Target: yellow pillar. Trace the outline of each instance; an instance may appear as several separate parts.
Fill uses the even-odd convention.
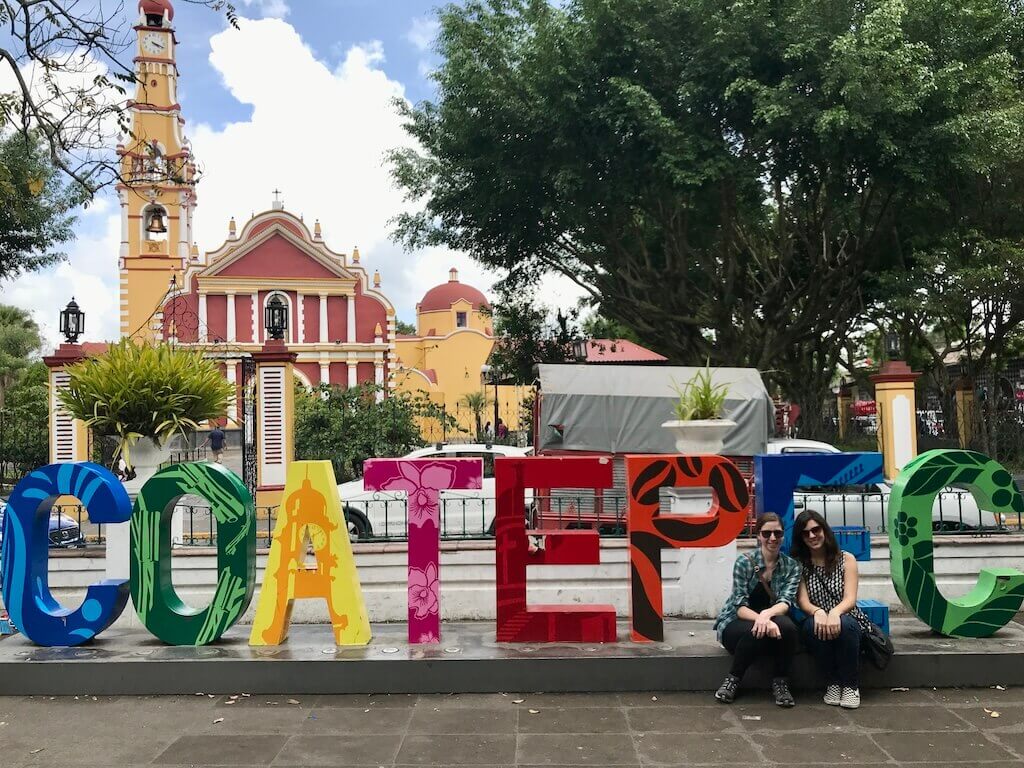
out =
[[[888,479],[895,478],[904,465],[917,456],[917,435],[916,402],[914,383],[921,374],[913,371],[902,361],[888,361],[878,373],[869,378],[875,384],[878,427],[878,449],[883,454],[884,466],[884,476]]]
[[[85,355],[81,346],[77,344],[62,344],[52,356],[44,357],[43,360],[49,370],[49,463],[59,463],[85,461],[90,460],[88,430],[84,422],[72,418],[60,403],[57,395],[60,390],[67,387],[69,378],[65,368],[84,359]]]
[[[848,384],[841,384],[837,396],[837,412],[838,438],[840,442],[844,441],[846,438],[850,413],[850,407],[852,403],[852,387]]]
[[[961,379],[957,385],[955,393],[959,445],[961,449],[969,449],[974,428],[974,389],[972,381]]]
[[[288,467],[294,459],[294,380],[293,369],[296,353],[290,352],[282,340],[268,340],[260,351],[252,353],[256,366],[256,404],[257,480],[256,507],[266,507],[279,505],[287,477]]]

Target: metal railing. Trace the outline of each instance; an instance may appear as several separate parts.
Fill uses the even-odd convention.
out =
[[[543,530],[596,530],[603,536],[624,537],[627,530],[627,505],[623,494],[607,491],[603,494],[576,492],[527,497],[526,519],[529,526]],[[865,527],[872,534],[886,534],[889,494],[878,492],[841,493],[837,490],[794,494],[795,512],[814,508],[833,526]],[[1024,514],[1008,512],[994,514],[980,509],[970,493],[953,490],[941,493],[933,512],[933,530],[937,535],[963,533],[981,536],[1024,532]],[[407,506],[404,496],[375,494],[373,498],[343,502],[350,540],[364,542],[392,542],[407,540]],[[494,498],[470,497],[441,497],[441,538],[445,540],[472,540],[493,538]],[[51,511],[50,546],[58,549],[104,544],[104,525],[90,522],[87,510],[80,505],[59,505]],[[175,507],[181,518],[181,540],[174,543],[179,546],[216,546],[217,524],[208,505],[190,504]],[[279,506],[257,507],[257,547],[269,547],[276,524]],[[664,498],[662,508],[668,511],[672,507]],[[750,537],[752,526],[741,535]]]

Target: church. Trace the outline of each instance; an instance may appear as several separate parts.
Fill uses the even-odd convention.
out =
[[[268,208],[244,222],[226,221],[226,239],[208,251],[195,241],[193,224],[199,202],[196,167],[178,98],[177,36],[173,23],[175,10],[170,0],[140,0],[136,34],[137,93],[129,105],[132,125],[131,142],[117,147],[124,182],[117,187],[121,218],[119,266],[121,336],[195,346],[221,361],[225,377],[240,389],[229,417],[234,424],[245,422],[240,411],[246,364],[270,338],[266,322],[271,304],[287,317],[284,341],[293,360],[290,370],[303,386],[377,384],[379,399],[395,392],[421,393],[440,404],[467,431],[474,422],[463,399],[467,393],[482,391],[488,383],[482,374],[494,343],[487,299],[479,289],[461,283],[454,268],[445,281],[427,291],[417,306],[416,335],[398,335],[395,308],[382,288],[382,277],[355,248],[345,253],[328,245],[318,220],[310,227],[298,213],[287,210],[277,192]],[[514,428],[524,392],[502,386],[497,415]],[[290,436],[281,435],[286,453]],[[429,435],[433,441],[450,435]]]

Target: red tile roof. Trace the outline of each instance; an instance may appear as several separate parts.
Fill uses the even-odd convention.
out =
[[[653,363],[668,362],[667,358],[635,343],[624,339],[589,339],[587,345],[587,354],[586,363],[591,364],[598,363],[619,363],[640,362]]]

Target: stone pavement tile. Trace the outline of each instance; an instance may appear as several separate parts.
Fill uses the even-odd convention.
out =
[[[999,733],[992,734],[999,743],[1013,752],[1015,757],[1024,758],[1024,734],[1014,733]]]
[[[651,733],[661,732],[670,733],[707,733],[718,732],[737,727],[738,723],[730,707],[719,705],[700,707],[672,706],[627,708],[626,715],[631,729],[636,732]]]
[[[157,764],[222,765],[270,765],[286,742],[287,737],[283,735],[222,735],[188,735],[179,737],[160,755],[153,762]]]
[[[579,707],[562,708],[540,707],[534,715],[527,708],[519,708],[518,728],[520,733],[542,733],[553,734],[628,733],[629,729],[624,712],[616,706],[587,708]]]
[[[868,704],[856,710],[843,710],[843,714],[853,725],[866,729],[886,731],[914,732],[929,731],[963,731],[974,730],[974,726],[962,718],[962,712],[953,712],[941,706],[921,707],[902,707],[886,705],[872,705]]]
[[[371,734],[384,734],[399,735],[404,734],[413,712],[412,708],[357,709],[353,708],[318,708],[305,713],[299,728],[292,732],[298,734],[333,733]]]
[[[191,728],[195,733],[206,734],[293,734],[299,732],[310,710],[297,707],[238,707],[213,708],[207,711],[207,717],[196,722]]]
[[[908,733],[892,732],[871,734],[871,738],[898,762],[902,763],[923,762],[933,762],[940,759],[948,761],[960,762],[1006,760],[1012,758],[1012,754],[979,732],[945,733]]]
[[[278,753],[273,765],[304,766],[337,766],[390,765],[393,761],[402,740],[397,738],[382,738],[378,735],[353,735],[342,738],[337,735],[303,735],[290,737]]]
[[[488,708],[471,709],[467,708],[449,708],[427,709],[419,706],[413,710],[411,720],[408,724],[408,733],[416,734],[514,734],[516,729],[517,713],[513,707],[507,707],[502,709]]]
[[[518,707],[539,709],[545,706],[562,708],[575,707],[593,707],[620,706],[618,694],[605,692],[586,693],[530,693],[508,694],[511,700],[524,700]]]
[[[917,688],[904,691],[885,688],[861,688],[862,706],[869,704],[874,705],[887,704],[904,706],[913,705],[931,705],[935,702],[932,689]],[[824,689],[817,689],[813,692],[819,702],[824,695]],[[808,694],[812,691],[805,691],[801,694]]]
[[[257,694],[246,695],[240,694],[223,695],[216,698],[215,706],[219,709],[224,707],[231,708],[260,709],[264,708],[273,709],[308,709],[313,706],[312,696],[299,695]],[[232,700],[231,696],[238,696]],[[196,698],[201,700],[201,696]]]
[[[499,763],[511,763],[515,762],[516,738],[513,734],[444,735],[436,736],[410,734],[406,736],[395,759],[396,763],[406,765],[442,765],[446,766],[465,765],[479,765]]]
[[[839,764],[863,764],[889,762],[888,756],[865,735],[842,732],[831,732],[827,733],[813,733],[787,734],[775,736],[768,734],[758,734],[753,737],[759,744],[766,759],[776,763],[791,764],[802,764],[819,763],[823,761]]]
[[[722,734],[666,734],[651,733],[640,735],[635,736],[636,748],[644,764],[693,764],[697,763],[740,764],[760,762],[760,757],[746,738],[740,735]]]
[[[990,707],[994,704],[1005,704],[1009,703],[1024,704],[1024,687],[1013,687],[1003,690],[993,687],[986,688],[973,688],[929,689],[929,694],[937,701],[943,704],[954,705],[981,705]]]
[[[315,708],[357,708],[364,709],[401,708],[410,708],[416,705],[419,697],[414,694],[323,694],[298,696],[294,697],[304,705]]]
[[[770,731],[774,732],[805,731],[833,731],[852,730],[849,723],[838,708],[820,704],[806,704],[799,700],[797,706],[790,709],[783,709],[770,702],[755,706],[734,704],[730,708],[745,731],[752,732]]]
[[[145,733],[136,733],[127,738],[123,732],[114,737],[98,737],[92,734],[77,734],[73,737],[62,739],[49,738],[45,741],[35,740],[27,743],[19,739],[4,737],[0,742],[0,765],[20,765],[32,762],[48,765],[61,764],[81,766],[110,766],[122,764],[142,764],[149,763],[168,748],[174,736],[161,736]]]
[[[611,765],[638,766],[640,761],[632,738],[626,734],[519,734],[516,752],[516,764],[521,765],[588,765]]]
[[[1024,706],[1012,704],[1006,705],[995,705],[991,707],[974,706],[970,707],[951,707],[950,712],[958,716],[979,729],[987,731],[1024,731]],[[999,717],[992,717],[995,713]]]
[[[619,703],[623,706],[631,707],[697,706],[705,706],[717,704],[711,691],[676,691],[674,692],[630,692],[618,694]]]
[[[513,701],[524,697],[516,694],[490,693],[485,694],[466,693],[462,694],[419,694],[416,704],[416,708],[437,709],[500,708],[510,708],[514,707]]]

